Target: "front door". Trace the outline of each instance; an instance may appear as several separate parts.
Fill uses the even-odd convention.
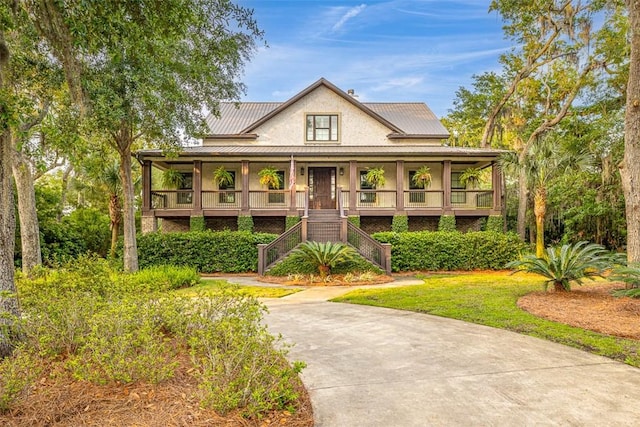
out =
[[[336,193],[335,189],[336,179],[336,169],[327,167],[314,167],[309,169],[310,208],[315,209],[336,209]]]

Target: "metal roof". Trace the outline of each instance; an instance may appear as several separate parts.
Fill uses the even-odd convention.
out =
[[[284,109],[320,86],[324,86],[362,110],[373,118],[391,127],[394,135],[417,135],[436,138],[446,138],[450,135],[447,130],[425,103],[419,102],[397,103],[363,103],[341,90],[325,79],[322,78],[285,102],[242,102],[238,103],[224,102],[220,103],[220,113],[219,118],[211,115],[207,118],[207,123],[213,136],[236,135],[251,132],[255,127],[271,117],[278,114],[280,109]]]
[[[179,157],[220,156],[230,157],[239,156],[246,158],[255,157],[287,157],[291,156],[310,157],[322,155],[347,157],[354,156],[372,156],[391,156],[395,157],[402,156],[435,156],[440,157],[444,156],[459,157],[496,157],[506,151],[502,150],[430,145],[402,145],[380,146],[321,146],[317,145],[293,146],[223,145],[219,146],[201,146],[184,148]],[[137,153],[143,157],[155,157],[163,155],[162,150],[142,150]]]

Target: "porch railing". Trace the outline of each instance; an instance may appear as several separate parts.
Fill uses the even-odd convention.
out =
[[[287,209],[293,206],[300,209],[304,208],[307,201],[304,191],[296,191],[295,196],[295,205],[292,204],[292,193],[288,190],[262,190],[260,191],[249,191],[249,209]],[[152,190],[151,195],[151,209],[193,209],[196,195],[193,190]],[[451,190],[450,203],[452,208],[475,209],[491,209],[493,205],[493,190]],[[356,209],[396,209],[396,190],[356,190]],[[403,190],[404,208],[415,209],[433,209],[444,208],[444,190]],[[240,209],[242,205],[242,190],[226,190],[210,191],[201,192],[201,208],[206,209]],[[335,193],[337,200],[343,211],[353,208],[349,205],[350,191],[341,189]]]
[[[241,190],[220,190],[218,191],[202,191],[202,209],[236,209],[241,207]]]
[[[396,191],[388,190],[357,190],[357,203],[356,207],[361,208],[390,208],[396,206]]]
[[[262,275],[279,260],[283,258],[299,244],[302,242],[302,223],[298,222],[288,230],[273,241],[268,244],[258,244],[258,273]]]
[[[444,190],[406,190],[404,193],[404,206],[408,208],[443,208]]]
[[[375,240],[362,230],[351,223],[347,221],[347,242],[351,245],[365,258],[378,266],[388,274],[391,274],[391,244],[383,244]]]
[[[193,190],[156,190],[151,192],[151,207],[154,209],[189,209],[193,208]]]

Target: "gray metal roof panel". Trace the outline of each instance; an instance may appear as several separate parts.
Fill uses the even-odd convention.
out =
[[[405,134],[431,135],[448,136],[449,132],[425,103],[362,103],[368,108],[375,112],[404,131]]]
[[[400,129],[407,135],[431,135],[445,138],[450,134],[425,103],[363,103],[361,104]],[[220,106],[220,118],[211,115],[206,119],[212,135],[236,135],[284,104],[280,102],[248,102],[236,103],[222,102]]]

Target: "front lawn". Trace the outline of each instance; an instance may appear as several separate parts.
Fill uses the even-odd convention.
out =
[[[303,289],[295,289],[278,287],[246,286],[241,286],[227,282],[226,280],[202,278],[200,283],[191,287],[179,289],[173,292],[179,295],[191,297],[201,295],[205,295],[209,296],[219,294],[225,289],[229,289],[243,296],[250,296],[256,298],[280,298],[300,291]]]
[[[537,317],[522,310],[516,304],[519,297],[542,289],[542,281],[538,276],[524,274],[510,275],[506,272],[432,275],[420,277],[426,281],[424,285],[396,288],[357,290],[332,301],[378,306],[426,313],[514,331],[560,343],[618,360],[633,366],[640,367],[640,341],[613,337],[551,321]]]

